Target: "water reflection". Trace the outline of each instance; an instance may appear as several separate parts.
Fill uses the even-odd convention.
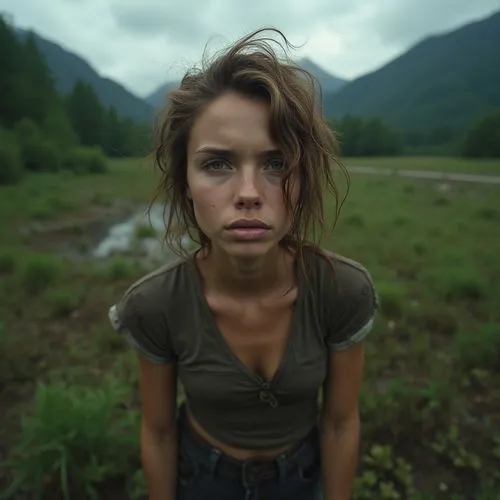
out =
[[[162,241],[165,228],[164,212],[164,207],[160,205],[154,205],[151,209],[149,216],[145,207],[139,210],[125,220],[111,226],[106,236],[97,244],[92,253],[95,258],[104,259],[114,255],[125,254],[133,254],[148,260],[159,261],[163,261],[167,258],[172,256],[171,252],[166,248]],[[191,243],[190,237],[185,236],[182,241],[183,247],[188,248]],[[166,211],[165,216],[169,216]]]

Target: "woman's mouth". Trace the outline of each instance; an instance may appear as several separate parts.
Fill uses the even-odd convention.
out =
[[[267,235],[271,228],[269,225],[258,219],[240,219],[229,224],[226,229],[231,235],[235,239],[250,241],[253,240],[261,239]]]

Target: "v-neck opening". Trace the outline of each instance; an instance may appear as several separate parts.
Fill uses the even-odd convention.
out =
[[[302,277],[302,273],[296,257],[294,260],[293,266],[297,290],[297,296],[293,304],[293,309],[287,333],[286,344],[277,368],[271,379],[267,379],[248,367],[232,349],[217,324],[214,314],[210,308],[204,289],[204,279],[197,265],[196,260],[197,250],[190,255],[189,264],[194,279],[197,297],[201,305],[203,314],[206,320],[206,327],[210,329],[214,334],[220,346],[225,350],[242,372],[249,376],[261,385],[271,386],[279,379],[285,367],[291,352],[297,328],[299,314],[299,310],[302,305],[305,291],[304,288],[304,281]]]

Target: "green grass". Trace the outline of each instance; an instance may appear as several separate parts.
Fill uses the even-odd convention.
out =
[[[366,375],[360,399],[363,429],[361,462],[353,499],[493,500],[500,489],[500,360],[500,235],[500,186],[454,184],[444,191],[433,181],[353,175],[351,191],[335,231],[324,236],[323,246],[360,261],[371,271],[381,299],[381,311],[366,346]],[[29,175],[18,187],[0,188],[0,241],[9,243],[0,248],[0,411],[5,424],[0,427],[0,461],[7,456],[15,462],[0,468],[0,491],[23,481],[27,498],[36,498],[37,488],[44,490],[41,498],[62,499],[68,489],[71,498],[145,498],[137,444],[138,377],[135,356],[108,324],[107,309],[132,281],[148,270],[131,257],[115,257],[105,262],[75,259],[60,255],[72,247],[92,248],[94,224],[113,221],[148,201],[153,185],[151,170],[138,160],[112,161],[109,172],[96,179],[91,175]],[[468,171],[499,164],[448,159],[400,158],[391,160],[363,159],[367,164],[445,170]],[[152,236],[150,229],[139,227],[137,238]],[[327,201],[327,212],[333,216],[334,200]]]
[[[365,166],[404,170],[416,170],[457,173],[496,175],[500,175],[500,160],[483,160],[485,159],[471,160],[458,158],[434,157],[418,157],[406,157],[374,158],[369,157],[351,158],[344,158],[343,163],[347,166]]]

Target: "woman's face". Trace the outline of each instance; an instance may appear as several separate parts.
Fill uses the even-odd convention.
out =
[[[197,222],[202,232],[211,240],[212,246],[234,257],[261,257],[278,244],[290,229],[290,216],[287,212],[281,188],[284,167],[283,156],[271,137],[269,123],[269,105],[265,101],[252,99],[236,93],[228,93],[217,98],[206,107],[194,123],[188,144],[187,157],[187,171],[188,195],[192,201]],[[296,182],[292,192],[292,204],[296,202],[298,186]]]

